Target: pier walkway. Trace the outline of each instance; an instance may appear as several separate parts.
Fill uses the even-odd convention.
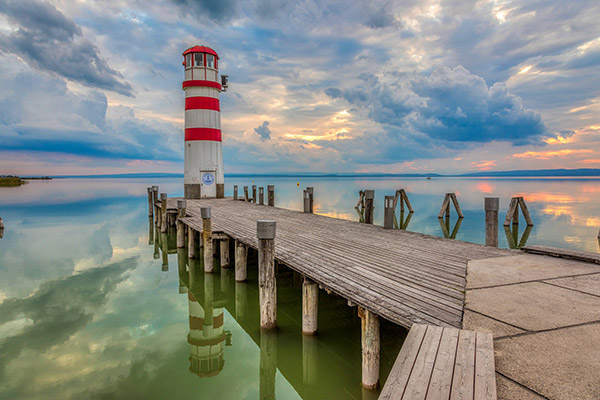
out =
[[[222,233],[250,247],[257,248],[256,220],[275,220],[277,224],[275,243],[275,259],[319,284],[323,288],[344,297],[351,302],[380,316],[407,328],[411,327],[413,323],[420,323],[461,328],[465,293],[467,261],[513,255],[514,251],[494,248],[406,231],[386,229],[377,226],[229,199],[188,200],[186,224],[198,231],[202,230],[200,207],[211,207],[213,233]],[[167,209],[176,209],[177,198],[169,198]]]

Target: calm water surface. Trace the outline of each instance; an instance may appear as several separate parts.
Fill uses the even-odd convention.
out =
[[[0,398],[76,398],[157,398],[254,399],[262,396],[281,399],[374,399],[377,395],[360,389],[360,320],[343,299],[320,292],[319,337],[308,338],[301,336],[301,281],[298,275],[282,266],[278,272],[278,331],[274,334],[261,334],[259,327],[256,255],[250,252],[248,283],[235,283],[232,271],[220,268],[216,259],[216,274],[204,275],[200,260],[188,261],[184,250],[179,258],[173,235],[156,234],[147,217],[146,187],[155,183],[171,195],[181,195],[181,180],[72,179],[30,183],[19,188],[0,188],[0,214],[7,225],[0,243]],[[359,189],[376,189],[375,224],[383,223],[383,196],[404,187],[415,210],[407,229],[441,236],[445,235],[437,217],[445,192],[456,192],[465,215],[455,239],[484,243],[483,197],[498,196],[503,220],[511,195],[524,195],[535,225],[528,235],[528,244],[540,244],[598,252],[600,179],[329,179],[272,179],[256,180],[255,185],[276,184],[276,205],[301,210],[302,188],[315,187],[315,213],[356,220],[355,206]],[[385,380],[405,335],[404,330],[387,323],[382,324],[382,376]],[[228,178],[226,193],[231,195],[233,185],[252,185],[251,180]],[[501,226],[500,247],[510,244]],[[451,233],[457,219],[453,216],[447,230]],[[526,227],[521,219],[518,242]]]

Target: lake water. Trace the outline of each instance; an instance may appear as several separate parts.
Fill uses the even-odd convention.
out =
[[[377,393],[360,390],[360,320],[343,299],[320,292],[319,334],[315,339],[301,336],[301,288],[299,275],[282,267],[278,274],[278,329],[275,334],[260,333],[255,252],[249,255],[249,275],[247,283],[235,283],[231,271],[217,267],[214,275],[180,273],[186,270],[201,272],[199,261],[188,261],[185,251],[176,252],[173,235],[156,234],[148,221],[146,188],[154,183],[171,195],[182,195],[181,179],[67,179],[33,182],[18,188],[0,188],[0,214],[6,225],[0,244],[0,399],[26,398],[30,399],[151,398],[253,399],[261,397],[284,399],[376,399]],[[465,215],[456,234],[456,240],[484,243],[483,197],[500,197],[500,247],[507,247],[509,242],[501,225],[512,195],[524,196],[535,224],[526,243],[598,252],[600,184],[599,179],[396,179],[268,178],[255,180],[257,185],[276,184],[276,206],[301,210],[302,191],[307,185],[315,188],[315,213],[357,221],[355,207],[360,189],[376,189],[375,224],[383,224],[383,195],[393,195],[396,189],[405,188],[415,211],[406,229],[441,236],[445,235],[437,217],[445,192],[455,192]],[[391,324],[382,323],[382,381],[384,381],[401,346],[406,331]],[[252,185],[249,179],[227,178],[226,195],[231,195],[233,185]],[[526,229],[524,220],[520,220],[517,243]],[[457,218],[453,213],[447,233],[451,233]]]

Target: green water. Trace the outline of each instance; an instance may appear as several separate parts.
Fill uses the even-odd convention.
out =
[[[344,300],[320,291],[319,334],[315,339],[301,336],[301,303],[300,276],[281,266],[278,272],[278,330],[273,334],[262,333],[258,327],[258,293],[254,252],[249,254],[248,283],[235,283],[232,272],[217,265],[214,275],[203,275],[200,261],[178,256],[173,235],[156,235],[147,215],[146,187],[155,183],[171,195],[181,194],[181,180],[72,179],[33,182],[17,188],[0,188],[0,214],[6,225],[0,244],[0,399],[178,398],[225,399],[256,399],[262,394],[280,399],[375,399],[377,394],[360,389],[360,319]],[[500,196],[502,220],[511,195],[525,195],[534,223],[527,242],[598,252],[598,240],[600,187],[598,180],[454,179],[368,180],[364,179],[258,179],[256,185],[276,184],[276,205],[300,210],[303,187],[315,186],[315,212],[354,220],[358,189],[376,189],[375,224],[382,224],[382,197],[405,187],[415,210],[407,229],[442,236],[443,232],[437,218],[444,192],[456,192],[465,216],[456,235],[456,239],[483,243],[483,196]],[[386,377],[404,338],[404,329],[382,323],[382,383]],[[252,185],[252,181],[229,178],[225,192],[230,196],[232,185]],[[501,229],[499,245],[506,247],[509,242]],[[526,229],[521,221],[519,235]]]

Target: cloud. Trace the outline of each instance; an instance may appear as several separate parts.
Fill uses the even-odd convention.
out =
[[[178,7],[181,14],[184,15],[190,14],[196,17],[207,18],[219,22],[228,21],[236,15],[238,11],[238,5],[236,0],[221,0],[217,1],[211,0],[169,0]]]
[[[259,135],[261,140],[263,141],[271,139],[271,131],[269,128],[269,123],[268,121],[264,121],[261,125],[256,128],[254,128],[254,131]]]
[[[0,13],[4,15],[18,28],[9,34],[0,34],[0,51],[17,55],[33,67],[94,88],[110,90],[128,96],[133,96],[133,88],[129,83],[123,82],[121,73],[111,68],[105,59],[101,57],[98,49],[92,42],[85,38],[80,27],[49,3],[35,0],[0,0]]]

